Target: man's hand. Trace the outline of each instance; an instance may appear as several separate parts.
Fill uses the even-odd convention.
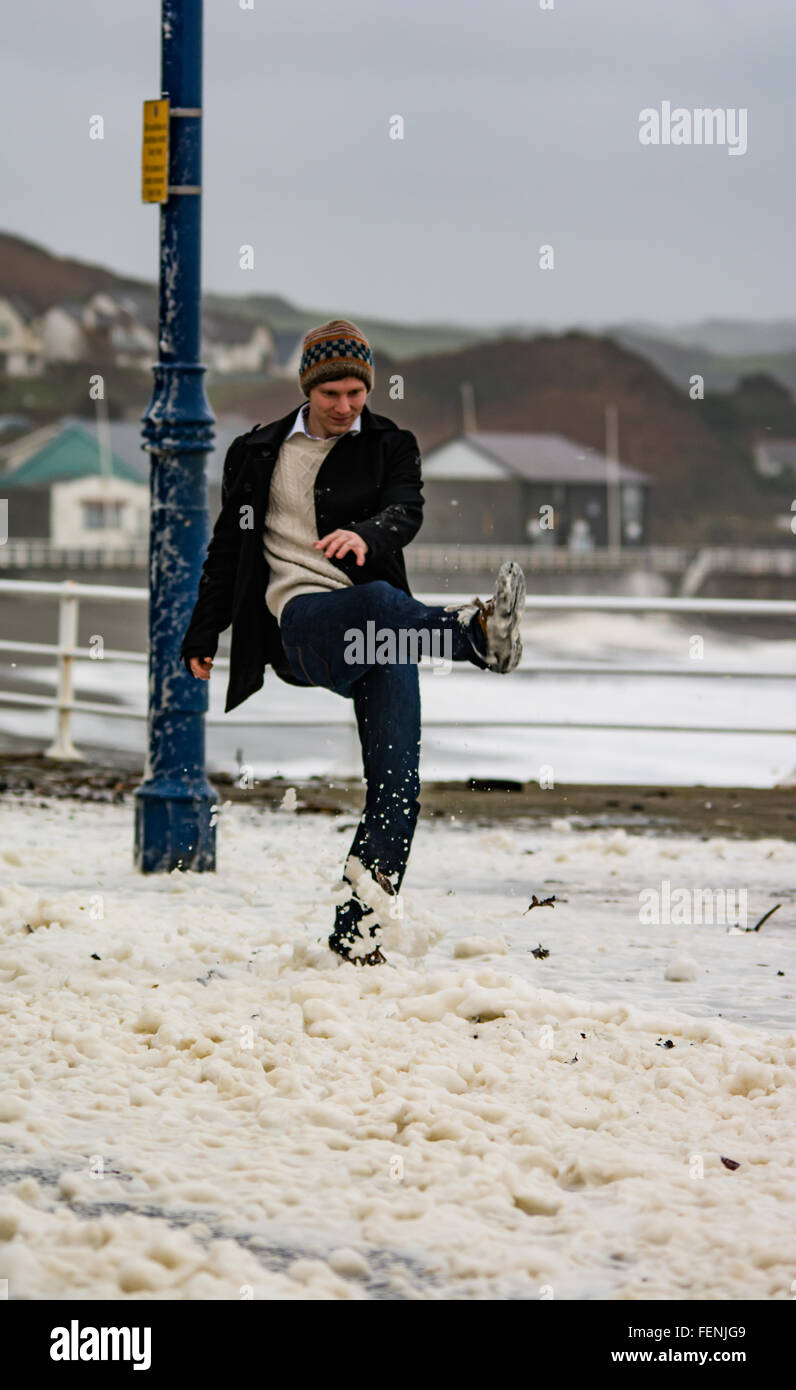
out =
[[[197,678],[204,680],[209,680],[211,669],[213,665],[213,658],[209,657],[205,658],[190,657],[189,661],[191,673]]]
[[[355,532],[348,530],[338,529],[313,543],[316,548],[322,548],[327,558],[334,556],[340,559],[350,551],[355,553],[358,565],[363,565],[368,548],[367,542]]]

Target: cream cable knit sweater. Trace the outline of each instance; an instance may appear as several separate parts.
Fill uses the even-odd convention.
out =
[[[319,592],[352,586],[352,581],[318,549],[313,548],[313,542],[319,539],[315,518],[314,485],[321,464],[338,437],[315,439],[300,431],[286,438],[281,447],[272,476],[263,537],[264,556],[271,571],[265,597],[266,605],[278,622],[288,600],[299,594]]]

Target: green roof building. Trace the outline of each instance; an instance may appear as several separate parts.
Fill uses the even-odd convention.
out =
[[[95,434],[79,425],[68,425],[39,449],[6,474],[0,475],[0,486],[3,490],[24,487],[50,486],[55,483],[94,475],[103,476],[102,459],[98,441]],[[106,475],[141,484],[141,475],[117,455],[109,453]]]
[[[80,548],[93,551],[145,546],[149,522],[149,483],[146,457],[138,469],[110,449],[103,459],[98,439],[89,426],[69,421],[43,440],[30,440],[30,450],[0,476],[0,494],[8,499],[8,540],[45,541],[52,547]],[[0,559],[7,561],[9,550]]]

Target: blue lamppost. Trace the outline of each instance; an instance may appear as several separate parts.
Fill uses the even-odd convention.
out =
[[[201,328],[200,283],[201,191],[202,0],[163,0],[161,92],[169,101],[168,195],[160,207],[159,350],[152,398],[143,417],[144,448],[151,454],[151,476],[148,743],[144,780],[136,790],[135,863],[143,872],[167,872],[176,867],[207,871],[215,868],[214,792],[205,775],[205,722],[209,685],[190,676],[178,658],[179,648],[194,604],[209,533],[205,463],[213,442],[214,417],[206,399],[200,362]]]

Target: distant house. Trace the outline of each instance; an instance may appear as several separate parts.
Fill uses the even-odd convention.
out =
[[[122,366],[130,366],[149,371],[157,358],[157,301],[143,293],[137,296],[128,293],[112,295],[106,291],[99,291],[84,299],[73,298],[50,306],[31,320],[29,327],[28,368],[22,373],[14,363],[6,366],[8,374],[27,375],[40,374],[46,363],[71,363],[110,359]],[[16,331],[15,341],[19,339],[19,331],[1,305],[13,302],[0,300],[0,371],[4,366],[2,340]],[[2,330],[4,319],[8,327],[5,336]]]
[[[0,296],[0,371],[10,377],[30,377],[39,375],[44,368],[43,347],[34,308],[23,296],[14,294],[9,296]]]
[[[152,312],[153,308],[150,297],[143,295],[136,297],[130,294],[112,295],[104,290],[93,294],[82,306],[82,324],[93,346],[120,366],[131,367],[148,372],[157,359],[157,314]]]
[[[107,355],[118,365],[149,371],[157,358],[157,340],[156,323],[148,322],[149,315],[142,311],[142,305],[130,295],[112,296],[104,290],[93,294],[82,306],[82,325],[90,335],[92,343],[102,347]]]
[[[47,362],[72,362],[85,361],[88,354],[86,331],[83,322],[83,308],[77,301],[67,301],[48,308],[41,316],[39,322],[43,356]]]
[[[142,447],[141,421],[114,421],[109,424],[112,488],[104,476],[93,422],[80,417],[64,417],[56,423],[38,428],[0,446],[0,496],[9,498],[11,539],[49,538],[55,544],[82,545],[135,544],[148,535],[150,455]],[[211,524],[220,510],[221,475],[226,454],[233,439],[251,429],[255,421],[232,414],[218,418],[214,426],[214,446],[207,463],[208,507]],[[99,500],[122,503],[122,511],[110,507],[102,511],[81,504]],[[74,506],[77,501],[89,524],[84,526]],[[84,480],[85,487],[72,486],[77,478]],[[97,486],[106,489],[99,496]]]
[[[39,376],[48,363],[108,363],[150,372],[158,357],[158,293],[155,287],[123,283],[115,291],[101,290],[64,300],[38,312],[19,295],[0,296],[0,372],[10,376]],[[266,321],[253,319],[215,304],[203,306],[201,360],[211,374],[297,377],[304,335],[294,331],[274,333]]]
[[[85,327],[91,329],[99,329],[112,325],[120,315],[120,307],[116,299],[106,291],[98,291],[91,295],[82,308],[82,320]]]
[[[292,329],[272,331],[273,345],[273,353],[269,375],[274,378],[295,380],[298,376],[303,348],[304,333]]]
[[[145,469],[135,470],[111,451],[104,455],[91,428],[83,423],[65,425],[53,431],[51,437],[0,476],[0,488],[8,500],[9,540],[43,538],[58,546],[93,547],[126,546],[147,540],[150,496]]]
[[[273,337],[267,326],[261,323],[254,324],[228,314],[205,310],[203,314],[202,359],[210,371],[223,374],[264,372],[273,354]]]
[[[53,440],[63,429],[66,425],[73,423],[89,429],[89,423],[76,417],[65,417],[61,420],[21,432],[17,431],[10,440],[0,445],[0,480]]]
[[[120,366],[132,367],[149,372],[158,359],[157,335],[147,327],[123,312],[110,327],[108,333],[108,341],[115,363]]]
[[[251,430],[256,422],[240,415],[231,413],[217,418],[213,427],[214,435],[213,448],[207,460],[208,510],[212,524],[220,509],[220,498],[222,470],[228,448],[235,438]],[[109,426],[111,445],[114,454],[128,465],[145,482],[149,482],[150,456],[142,447],[141,421],[112,421]],[[89,422],[76,417],[68,417],[60,422],[61,426],[74,423],[90,429]],[[6,451],[0,446],[0,466],[4,453],[13,458],[13,446],[7,446]],[[3,475],[0,470],[0,494],[2,491]],[[18,448],[22,441],[17,441]]]
[[[473,432],[460,435],[434,448],[422,456],[425,504],[422,540],[428,542],[533,544],[587,549],[608,544],[609,480],[612,466],[605,456],[559,435],[505,432]],[[647,493],[652,480],[647,475],[619,463],[614,465],[621,510],[621,544],[635,546],[647,543]]]
[[[796,439],[768,439],[756,444],[754,448],[754,455],[756,471],[762,476],[771,477],[778,477],[787,472],[796,473]]]
[[[154,287],[126,287],[115,296],[119,311],[110,330],[110,344],[118,365],[138,367],[149,374],[158,357],[158,294]]]

